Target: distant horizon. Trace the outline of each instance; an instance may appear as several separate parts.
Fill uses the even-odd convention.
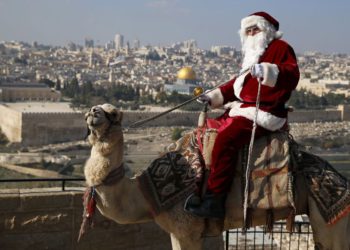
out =
[[[300,0],[290,1],[271,0],[263,3],[258,0],[248,0],[243,3],[238,1],[226,0],[218,2],[207,0],[198,1],[190,0],[136,0],[124,1],[102,0],[98,1],[92,0],[0,0],[0,41],[23,41],[31,44],[34,40],[41,44],[55,46],[64,46],[71,42],[83,45],[85,37],[94,39],[95,43],[102,46],[106,43],[114,39],[114,35],[118,33],[124,35],[126,41],[140,40],[142,45],[165,46],[177,42],[193,39],[197,41],[199,48],[208,49],[213,45],[231,46],[237,49],[241,47],[238,34],[241,19],[254,12],[263,10],[269,13],[280,22],[280,28],[284,35],[283,39],[292,45],[296,53],[302,53],[313,51],[328,54],[340,53],[345,54],[350,54],[350,36],[348,24],[350,20],[350,1],[342,0],[326,1],[314,0],[304,1]]]
[[[72,41],[70,41],[65,44],[51,44],[38,41],[22,41],[12,40],[10,41],[0,40],[0,43],[5,42],[5,43],[12,42],[16,42],[28,44],[32,46],[32,42],[37,42],[38,45],[53,47],[65,47],[71,42],[75,44],[76,45],[84,47],[84,41],[80,43],[76,43]],[[320,53],[325,55],[342,54],[346,55],[350,55],[350,53],[340,52],[325,52],[314,50],[308,50],[310,51],[305,51],[301,52],[295,51],[296,54],[315,53]],[[169,44],[160,44],[162,45],[156,44],[141,44],[140,48],[141,47],[151,46],[154,47],[158,46],[161,47],[167,47],[177,43],[180,43],[186,41],[186,40],[182,41],[176,41]],[[220,44],[214,44],[212,45],[211,46],[207,48],[203,48],[199,46],[196,46],[200,49],[206,50],[210,50],[212,46],[223,46],[232,47],[239,51],[241,50],[241,48],[230,45]],[[104,44],[94,44],[94,48],[100,47],[104,47],[106,45]],[[89,37],[89,39],[91,39],[95,41],[93,38]]]

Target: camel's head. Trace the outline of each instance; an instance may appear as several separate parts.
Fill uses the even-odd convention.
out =
[[[106,103],[106,104],[94,106],[85,114],[85,119],[89,130],[94,133],[103,134],[112,126],[121,126],[122,116],[122,112],[118,110],[115,106]]]
[[[89,186],[101,184],[111,170],[120,166],[123,161],[123,133],[121,124],[122,118],[122,112],[120,111],[114,106],[110,104],[105,104],[101,105],[93,106],[85,115],[87,125],[90,132],[88,138],[90,145],[92,146],[91,155],[86,163],[84,171],[87,182]]]

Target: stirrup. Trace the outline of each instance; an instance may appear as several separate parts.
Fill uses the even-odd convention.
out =
[[[197,194],[193,193],[190,195],[189,195],[185,201],[184,207],[184,211],[191,213],[190,210],[191,207],[199,207],[201,204],[201,199]]]

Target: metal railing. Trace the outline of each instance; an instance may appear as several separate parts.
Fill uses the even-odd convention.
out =
[[[242,229],[238,229],[230,230],[225,232],[225,250],[258,249],[268,249],[292,250],[304,249],[302,250],[314,249],[313,239],[312,234],[311,225],[307,222],[295,222],[294,227],[294,232],[292,233],[288,232],[285,228],[286,224],[285,222],[276,222],[273,227],[272,232],[267,232],[264,227],[253,227],[245,233],[242,232]]]
[[[64,191],[65,191],[67,182],[73,182],[77,181],[80,182],[85,181],[85,178],[81,177],[77,177],[73,178],[40,178],[22,179],[0,179],[0,183],[9,183],[28,182],[61,182],[61,190]]]

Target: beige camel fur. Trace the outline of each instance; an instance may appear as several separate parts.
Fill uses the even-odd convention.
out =
[[[236,201],[234,207],[226,208],[236,211],[232,217],[224,220],[210,220],[207,224],[204,219],[196,217],[183,211],[184,202],[181,202],[168,211],[164,212],[153,218],[150,213],[148,204],[138,188],[135,178],[124,177],[116,183],[110,186],[106,186],[101,183],[112,170],[119,167],[123,167],[123,136],[121,124],[122,113],[109,103],[104,105],[94,106],[86,115],[86,121],[91,133],[88,139],[92,146],[91,155],[86,164],[84,172],[88,186],[96,186],[97,196],[97,206],[102,215],[122,224],[140,223],[154,220],[157,224],[171,235],[173,249],[182,250],[198,250],[203,249],[203,235],[218,235],[223,231],[232,228],[241,228],[243,217],[240,186],[239,179],[235,180],[228,198]],[[310,221],[313,229],[315,242],[319,249],[346,250],[350,247],[350,219],[349,214],[333,226],[327,226],[320,214],[313,199],[305,194],[306,187],[301,178],[297,177],[297,188],[296,195],[298,199],[297,205],[300,213],[310,212]],[[253,225],[260,225],[265,223],[266,213],[258,210],[254,212]],[[289,210],[274,211],[275,220],[284,219],[288,215]]]

